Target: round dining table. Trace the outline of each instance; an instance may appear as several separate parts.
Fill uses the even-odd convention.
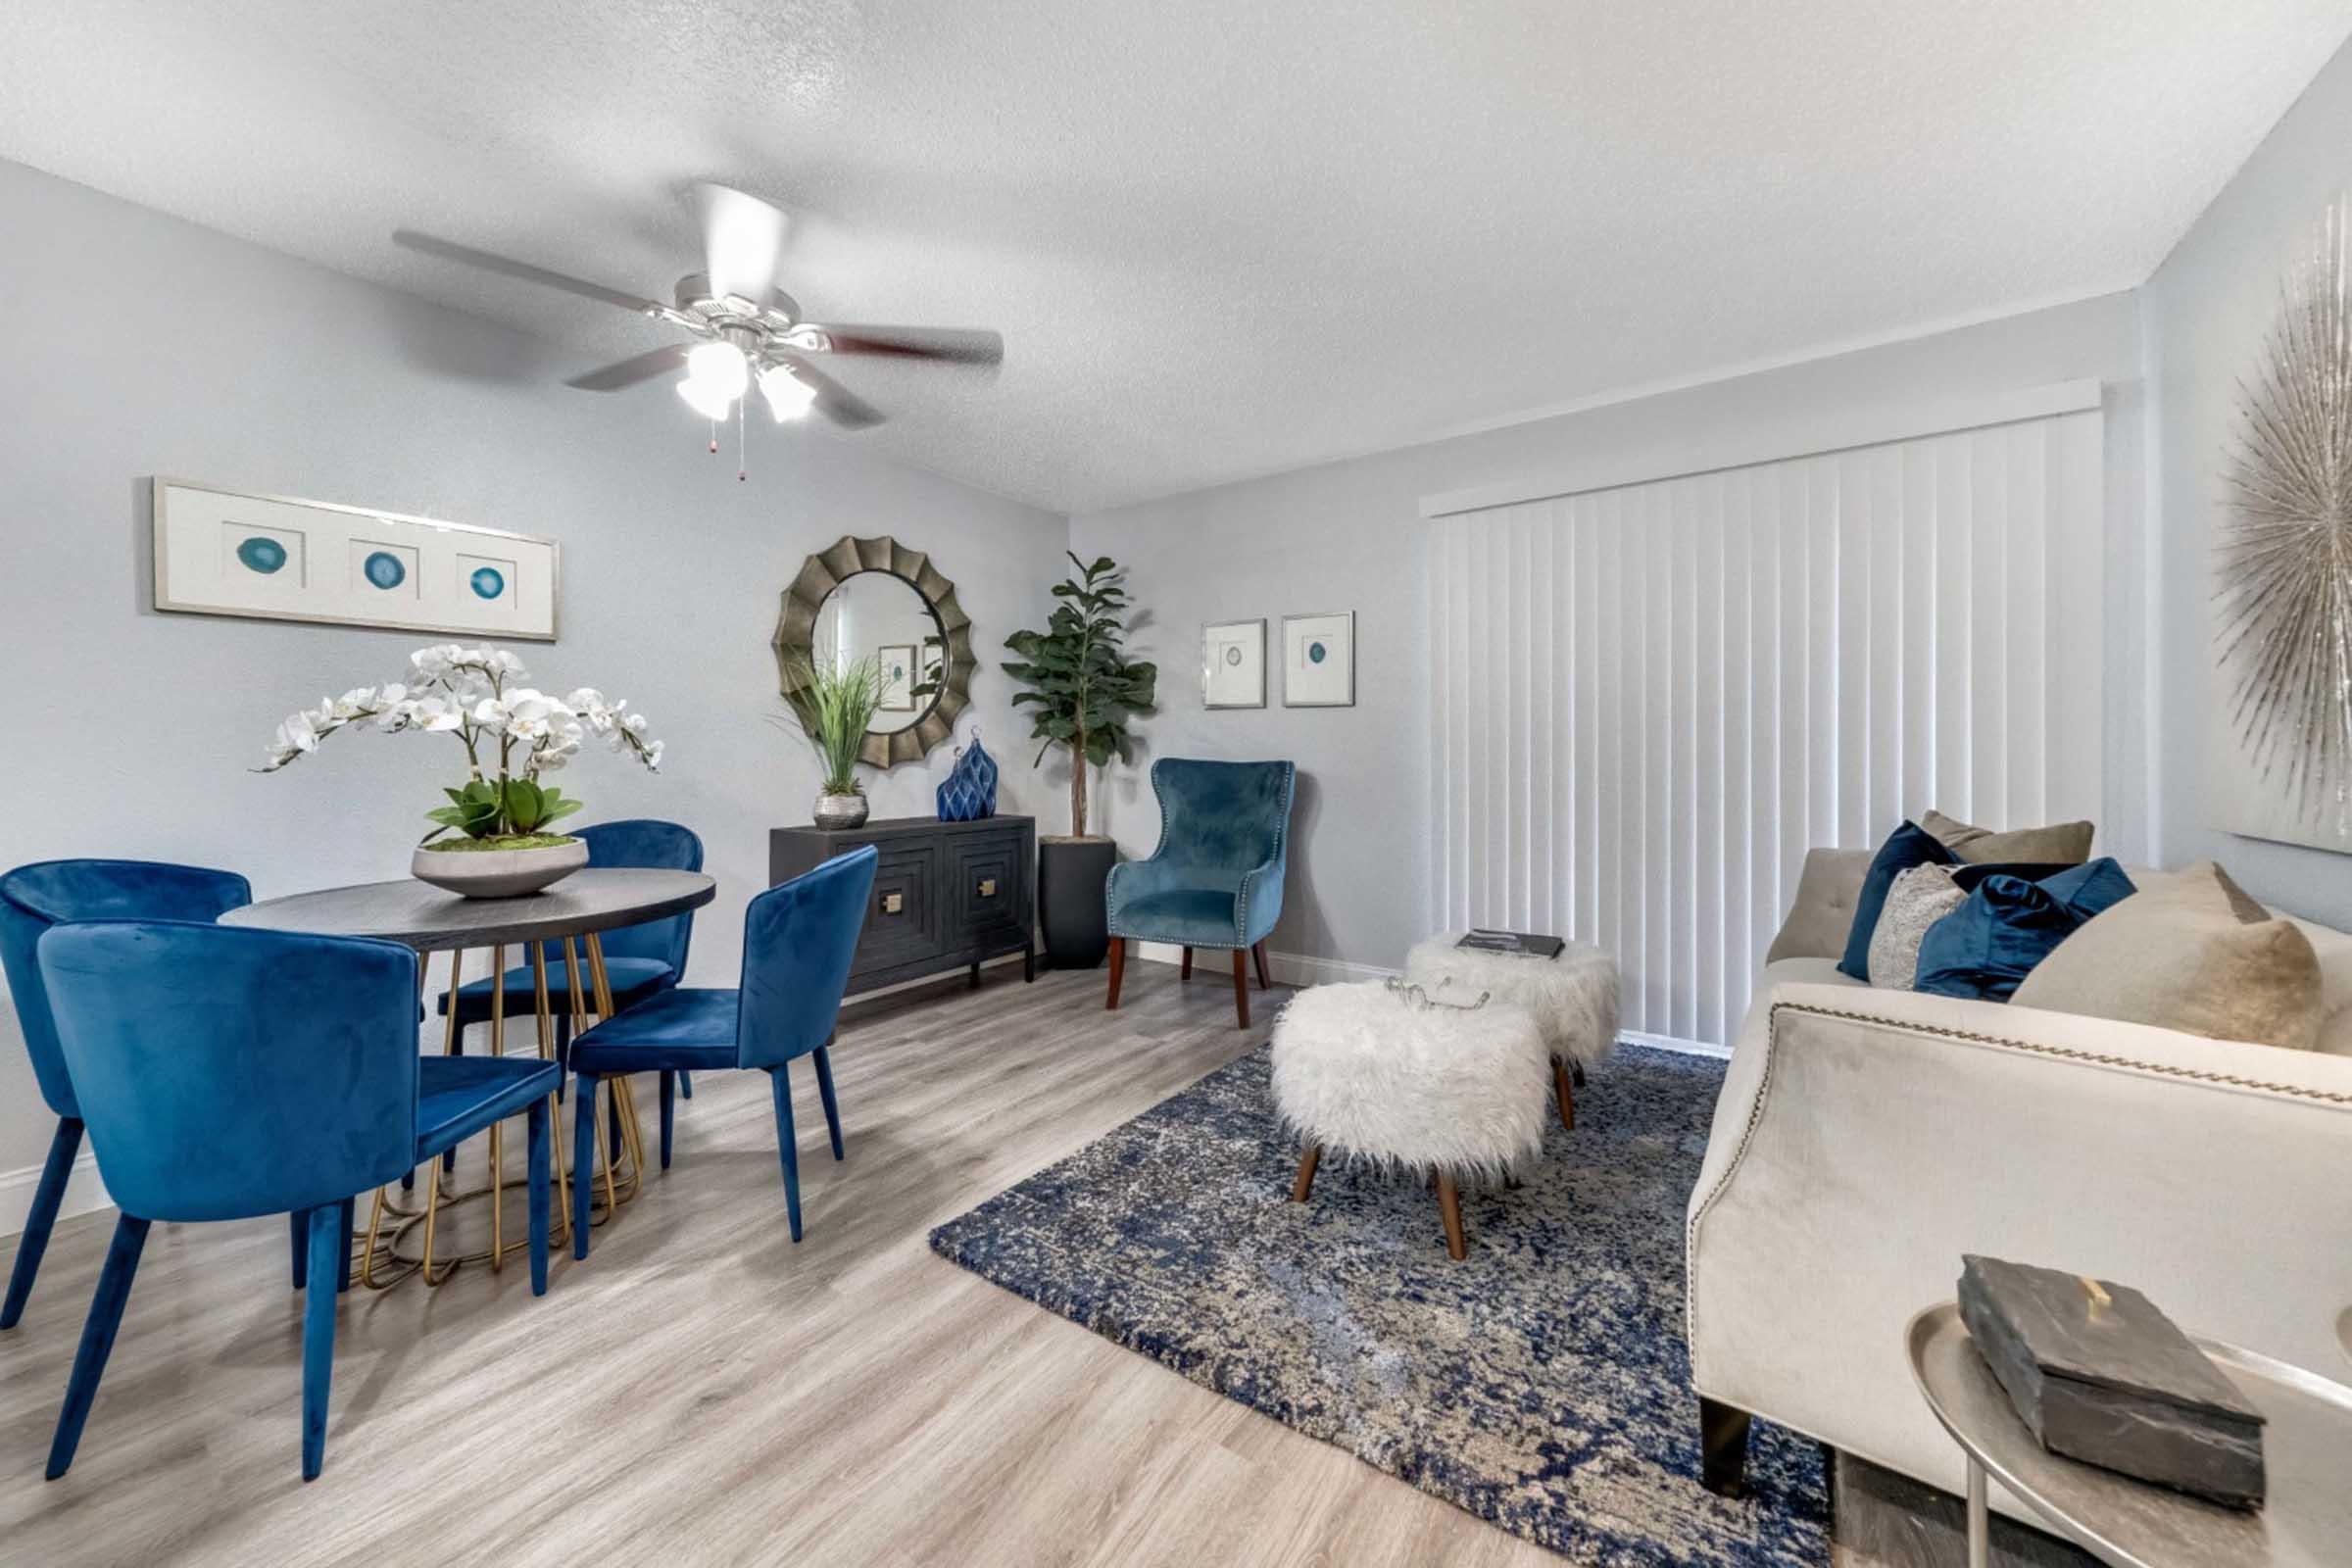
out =
[[[538,1049],[544,1057],[556,1055],[555,1003],[548,984],[547,946],[562,942],[566,995],[563,1000],[574,1035],[614,1009],[600,934],[683,913],[713,902],[716,882],[706,874],[664,869],[588,867],[539,893],[508,899],[469,899],[410,879],[331,888],[265,901],[228,911],[220,923],[323,935],[368,937],[403,943],[418,954],[418,1000],[421,1007],[432,954],[448,953],[443,1052],[462,1054],[459,997],[466,951],[482,951],[489,957],[490,1053],[505,1054],[507,949],[525,948],[533,977]],[[506,1242],[503,1214],[504,1152],[501,1126],[489,1129],[490,1180],[480,1188],[449,1194],[441,1191],[441,1160],[428,1161],[425,1206],[412,1209],[388,1188],[377,1191],[365,1236],[355,1237],[355,1276],[370,1288],[383,1288],[414,1273],[438,1286],[466,1262],[487,1260],[495,1269],[526,1241]],[[559,1137],[554,1163],[559,1182],[602,1179],[597,1223],[604,1223],[640,1190],[647,1165],[633,1094],[622,1078],[615,1081],[611,1135],[597,1129],[601,1172],[566,1171]],[[435,1260],[436,1221],[449,1205],[484,1196],[490,1200],[489,1247],[452,1258]],[[402,1240],[420,1228],[422,1245],[414,1254],[400,1251]],[[556,1205],[560,1229],[568,1236],[568,1197]],[[388,1238],[380,1234],[387,1216],[396,1224]]]

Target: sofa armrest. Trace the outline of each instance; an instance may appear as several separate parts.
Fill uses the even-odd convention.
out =
[[[1963,1252],[1977,1251],[2137,1285],[2183,1326],[2302,1366],[2328,1366],[2338,1357],[2332,1325],[2352,1294],[2352,1059],[2198,1038],[2151,1027],[1915,994],[1791,984],[1768,993],[1751,1011],[1717,1104],[1707,1154],[1688,1208],[1687,1330],[1696,1390],[1952,1492],[1965,1483],[1961,1459],[1913,1388],[1901,1341],[1910,1314],[1953,1296]]]

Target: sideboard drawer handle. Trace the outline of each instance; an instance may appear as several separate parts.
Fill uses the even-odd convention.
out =
[[[883,895],[881,899],[881,911],[887,915],[894,915],[902,912],[904,902],[904,894],[899,892],[891,892]]]
[[[993,878],[985,878],[978,883],[978,893],[981,898],[994,898],[997,893],[997,881]]]

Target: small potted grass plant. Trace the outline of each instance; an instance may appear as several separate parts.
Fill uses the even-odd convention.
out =
[[[851,829],[865,823],[869,807],[856,772],[868,730],[883,696],[884,682],[879,660],[871,657],[853,662],[803,664],[794,672],[798,680],[793,704],[821,767],[820,791],[812,812],[816,827],[831,830]]]
[[[539,892],[588,863],[585,842],[550,829],[583,805],[542,777],[567,765],[591,733],[657,772],[664,744],[648,736],[646,718],[590,687],[560,698],[522,684],[528,673],[519,659],[505,650],[445,644],[415,652],[408,681],[358,688],[291,715],[278,726],[262,772],[275,772],[314,751],[324,738],[356,724],[368,723],[381,732],[448,733],[456,737],[466,755],[468,776],[462,786],[444,788],[447,803],[424,813],[436,825],[412,854],[412,871],[418,879],[467,897],[510,897]]]

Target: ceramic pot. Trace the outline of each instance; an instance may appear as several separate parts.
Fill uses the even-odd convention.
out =
[[[1106,879],[1117,858],[1117,845],[1108,838],[1040,839],[1037,912],[1048,967],[1091,969],[1100,963],[1108,952]]]
[[[417,847],[412,857],[412,875],[431,885],[466,898],[495,899],[539,893],[588,864],[589,853],[585,841],[575,838],[559,845],[524,849],[478,851],[436,851],[429,847]]]
[[[818,828],[835,831],[855,828],[866,822],[869,807],[865,797],[856,793],[820,794],[813,808],[813,822]]]

